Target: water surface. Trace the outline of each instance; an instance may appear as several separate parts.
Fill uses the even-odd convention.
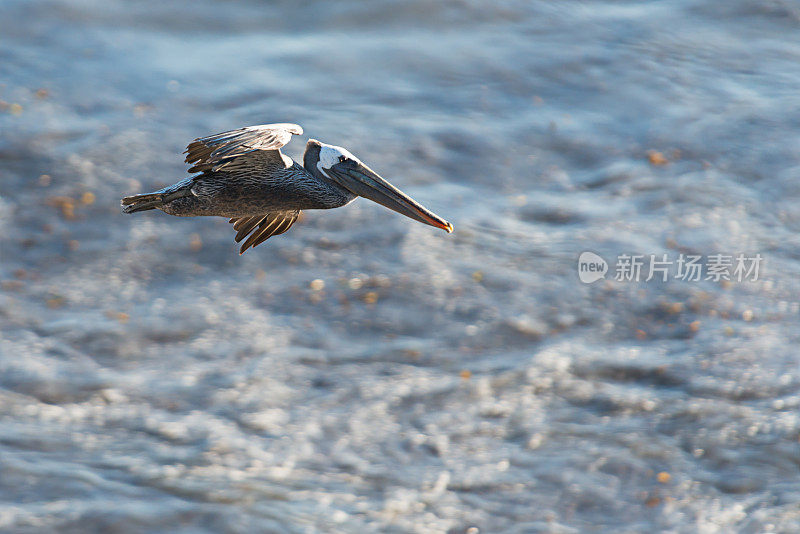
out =
[[[0,529],[21,532],[475,532],[673,531],[678,532],[795,532],[800,524],[800,370],[797,365],[800,130],[800,10],[792,2],[671,0],[657,1],[470,2],[159,2],[6,0],[0,14]],[[301,123],[307,134],[285,148],[298,160],[307,136],[343,146],[456,227],[451,236],[361,200],[343,209],[309,213],[288,232],[239,257],[228,222],[219,218],[177,219],[158,212],[123,216],[118,198],[171,184],[186,175],[180,153],[191,138],[245,125],[284,121]],[[761,276],[754,282],[614,281],[614,261],[620,254],[667,255],[674,260],[681,254],[762,254]],[[577,279],[577,257],[589,249],[612,264],[605,280],[587,286]]]

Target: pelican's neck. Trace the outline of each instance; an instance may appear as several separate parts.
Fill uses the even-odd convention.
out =
[[[303,156],[303,166],[305,170],[317,179],[325,179],[326,177],[320,173],[316,166],[316,164],[319,158],[319,147],[314,145],[309,141]]]
[[[316,179],[321,182],[331,184],[337,187],[341,187],[334,180],[320,169],[318,164],[320,157],[320,152],[321,144],[315,140],[309,140],[303,158],[303,168]]]
[[[312,139],[307,146],[303,158],[302,168],[314,183],[312,196],[314,197],[316,203],[313,207],[317,209],[333,208],[345,205],[354,199],[355,195],[340,185],[324,173],[318,166],[320,144]]]

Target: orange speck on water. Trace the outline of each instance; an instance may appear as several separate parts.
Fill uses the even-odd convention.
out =
[[[363,282],[360,278],[356,277],[352,277],[347,283],[349,288],[353,290],[355,290],[359,289],[363,286]]]
[[[695,332],[699,331],[700,325],[700,321],[692,321],[694,322],[690,323],[689,328],[691,332]]]
[[[65,196],[55,196],[48,199],[47,204],[55,207],[60,208],[62,216],[67,220],[71,220],[75,218],[74,207],[75,209],[75,202],[72,198]]]
[[[734,336],[735,334],[735,330],[730,326],[726,326],[724,329],[724,334],[727,336]]]
[[[81,203],[85,205],[90,205],[94,203],[96,199],[96,198],[95,194],[89,191],[85,192],[81,195]]]
[[[661,503],[661,499],[659,497],[655,496],[651,496],[645,501],[645,505],[648,507],[654,507],[660,504]]]
[[[668,164],[669,162],[665,156],[660,152],[655,150],[651,150],[647,153],[649,164],[656,166],[662,166]]]
[[[323,289],[324,289],[325,285],[324,281],[321,279],[315,279],[310,282],[309,286],[312,291],[319,291]]]
[[[470,379],[472,375],[471,371],[464,369],[466,370],[461,370],[459,374],[460,378],[465,379],[463,380],[468,380]]]
[[[154,107],[150,104],[142,103],[138,103],[133,106],[133,114],[138,118],[142,117],[149,111]]]
[[[130,317],[128,313],[120,312],[112,310],[105,311],[105,314],[107,318],[116,320],[123,324],[129,321]]]
[[[422,354],[419,350],[413,349],[405,349],[403,352],[405,356],[411,359],[415,359],[415,360],[420,358]]]
[[[46,300],[46,303],[49,308],[54,309],[62,307],[65,303],[64,297],[58,296],[54,296]]]
[[[378,296],[377,292],[371,291],[366,293],[363,297],[364,302],[368,304],[374,304],[378,301]]]
[[[671,479],[671,475],[668,473],[663,471],[658,473],[656,479],[657,477],[658,482],[665,484],[669,482]]]
[[[638,329],[635,334],[637,339],[642,340],[646,339],[648,337],[647,336],[646,332],[640,329]]]
[[[667,305],[667,309],[668,313],[672,314],[676,314],[680,313],[683,309],[683,303],[679,302],[675,302]]]
[[[0,286],[3,290],[14,291],[18,290],[22,288],[24,284],[21,280],[3,280],[0,284]]]
[[[201,250],[203,245],[202,239],[199,234],[195,233],[190,236],[190,241],[189,245],[192,252],[197,252]]]

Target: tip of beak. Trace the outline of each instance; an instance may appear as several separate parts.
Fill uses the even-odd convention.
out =
[[[454,227],[451,223],[447,222],[445,227],[443,228],[448,234],[453,232],[454,231]]]

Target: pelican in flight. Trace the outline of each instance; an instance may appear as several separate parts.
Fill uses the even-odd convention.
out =
[[[197,174],[158,191],[123,198],[121,202],[125,213],[157,209],[174,216],[226,216],[236,232],[235,241],[242,242],[240,254],[273,236],[287,232],[303,209],[329,209],[346,205],[360,195],[417,221],[451,232],[452,224],[428,210],[385,180],[346,149],[310,139],[306,145],[302,167],[279,150],[290,141],[292,134],[300,135],[304,132],[298,124],[280,123],[245,127],[196,139],[187,146],[185,162],[192,165],[188,172]]]

